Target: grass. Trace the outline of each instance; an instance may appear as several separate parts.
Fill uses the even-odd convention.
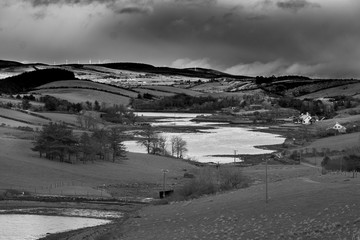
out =
[[[19,120],[19,122],[35,124],[33,125],[39,125],[48,124],[49,122],[48,120],[38,117],[22,112],[10,109],[2,108],[0,108],[1,112],[0,111],[0,116],[3,116],[12,120]]]
[[[4,104],[9,103],[11,103],[15,105],[23,103],[22,102],[22,100],[18,99],[8,98],[4,97],[0,97],[0,102]],[[34,101],[30,101],[30,104],[34,106],[44,106],[44,103]]]
[[[155,196],[162,185],[162,174],[161,169],[168,169],[168,184],[176,184],[183,175],[183,169],[193,169],[195,167],[182,161],[164,157],[152,156],[144,154],[128,153],[128,160],[121,161],[113,163],[109,162],[97,161],[93,164],[68,164],[55,161],[51,161],[44,158],[39,158],[38,153],[31,151],[32,141],[14,138],[21,136],[18,134],[26,134],[17,130],[0,128],[0,189],[13,189],[26,190],[47,193],[51,187],[51,194],[58,194],[67,192],[72,193],[70,190],[75,189],[77,194],[84,193],[88,193],[90,189],[97,190],[100,186],[113,195],[123,197],[128,193],[124,189],[131,185],[137,186],[131,194],[136,193],[146,190],[147,197]]]
[[[143,94],[147,93],[157,97],[161,97],[172,96],[176,95],[176,93],[170,92],[159,91],[145,88],[135,88],[132,90],[134,90],[142,94]]]
[[[360,238],[359,201],[360,193],[358,187],[359,179],[353,179],[344,182],[344,176],[334,178],[328,175],[322,176],[308,167],[306,178],[287,178],[282,181],[272,181],[269,185],[269,202],[265,204],[265,184],[258,184],[251,187],[183,202],[179,202],[166,205],[149,207],[138,213],[139,217],[128,222],[121,228],[127,230],[115,235],[125,240],[136,239],[250,239],[354,239]],[[277,174],[286,174],[288,169],[279,170]]]
[[[332,97],[333,96],[353,96],[357,98],[359,98],[358,92],[359,94],[360,90],[360,83],[353,83],[355,84],[350,84],[334,87],[322,90],[312,93],[301,96],[300,99],[309,98]]]
[[[125,89],[114,87],[110,85],[102,84],[90,81],[78,80],[69,80],[67,81],[57,81],[42,85],[36,88],[37,89],[61,88],[81,88],[85,89],[87,88],[96,89],[104,91],[107,91],[130,97],[137,97],[137,93],[132,91],[129,91]]]
[[[36,93],[44,95],[49,95],[57,98],[64,99],[70,102],[75,103],[80,103],[88,101],[93,103],[96,99],[100,103],[104,103],[111,107],[113,104],[124,105],[128,105],[130,101],[130,98],[110,93],[99,91],[89,89],[69,88],[64,89],[42,89],[33,91],[30,93]]]
[[[143,86],[142,88],[146,89],[157,90],[163,92],[165,92],[177,94],[185,94],[191,96],[199,96],[203,93],[200,93],[200,92],[187,89],[180,88],[176,87],[168,86]]]
[[[356,131],[356,133],[343,134],[335,136],[327,137],[315,140],[309,145],[305,147],[299,148],[304,150],[307,148],[309,152],[310,150],[311,152],[314,147],[318,152],[322,152],[323,149],[328,149],[331,151],[335,150],[338,151],[345,150],[354,147],[358,146],[360,142],[359,141],[360,133]]]
[[[35,114],[41,115],[45,117],[49,118],[54,122],[64,122],[69,123],[74,125],[78,125],[77,115],[75,114],[60,113],[52,112],[39,112]]]

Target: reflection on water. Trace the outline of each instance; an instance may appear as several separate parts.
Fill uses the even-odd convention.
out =
[[[55,233],[68,231],[77,229],[82,228],[95,226],[105,224],[110,222],[109,220],[105,220],[89,218],[73,217],[50,216],[32,215],[11,214],[7,214],[3,215],[0,214],[0,240],[31,240],[40,238],[46,236],[47,233]]]
[[[213,129],[210,129],[196,133],[174,133],[164,132],[160,134],[169,140],[173,136],[181,136],[187,143],[188,152],[186,157],[202,162],[218,162],[222,163],[233,162],[234,160],[233,156],[225,157],[214,157],[210,155],[233,155],[235,150],[239,154],[262,154],[271,153],[271,150],[265,150],[253,147],[257,146],[283,143],[284,139],[277,135],[267,133],[253,132],[246,128],[236,127],[230,127],[227,123],[220,127],[217,122]],[[201,123],[191,122],[190,120],[199,114],[165,113],[141,113],[145,116],[153,116],[172,117],[170,118],[161,119],[152,125],[167,125],[186,126],[213,125],[214,123],[203,122]],[[129,152],[135,152],[146,153],[145,148],[137,144],[136,141],[127,141],[125,144]]]

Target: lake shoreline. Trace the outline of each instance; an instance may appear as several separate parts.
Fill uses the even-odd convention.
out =
[[[71,239],[83,239],[83,236],[93,236],[91,237],[99,236],[110,230],[112,230],[121,225],[132,215],[141,208],[142,204],[136,207],[133,205],[125,205],[119,206],[113,205],[109,206],[109,205],[104,206],[100,204],[96,204],[81,202],[76,203],[72,202],[54,202],[30,201],[24,201],[2,200],[0,203],[0,210],[4,211],[6,212],[0,212],[0,214],[5,215],[13,214],[32,215],[52,216],[92,218],[102,220],[109,220],[109,223],[62,232],[54,233],[49,234],[40,238],[42,240],[46,240],[67,239],[71,236]],[[70,216],[60,212],[54,213],[53,209],[68,209],[70,208],[77,209],[92,210],[105,211],[109,210],[120,213],[122,217],[94,217],[74,215]],[[85,239],[91,239],[90,237]]]

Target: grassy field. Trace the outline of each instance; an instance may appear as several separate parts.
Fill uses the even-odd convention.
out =
[[[96,89],[100,90],[107,91],[130,97],[137,97],[137,93],[123,89],[111,86],[90,81],[73,80],[69,80],[67,81],[58,81],[49,83],[38,87],[37,89],[58,88],[82,88],[86,89],[87,88]]]
[[[41,115],[45,117],[49,118],[54,122],[62,122],[69,123],[74,125],[78,125],[77,115],[75,114],[60,113],[52,112],[40,112],[35,114]]]
[[[49,95],[60,99],[64,99],[70,102],[76,103],[80,103],[88,101],[93,103],[96,99],[100,103],[104,103],[110,106],[114,104],[123,105],[128,105],[131,98],[110,93],[88,89],[68,88],[66,89],[42,89],[33,91],[30,93],[36,93],[45,95]]]
[[[330,175],[320,176],[317,169],[304,166],[294,166],[293,173],[303,172],[304,175],[288,175],[289,169],[275,166],[271,174],[286,174],[284,179],[272,179],[268,187],[269,191],[269,201],[265,204],[265,185],[261,183],[247,188],[216,195],[204,197],[196,200],[174,203],[169,205],[149,207],[138,213],[137,217],[131,219],[108,235],[126,240],[135,239],[215,239],[321,239],[325,240],[334,239],[360,239],[360,212],[358,184],[360,184],[360,178],[354,179],[344,176],[338,176]],[[258,174],[264,179],[264,166]]]
[[[21,122],[14,120],[4,118],[0,117],[0,125],[4,124],[5,126],[14,128],[23,127],[29,127],[33,129],[39,128],[39,126],[37,125],[29,124]]]
[[[132,153],[128,153],[128,159],[114,163],[99,161],[94,163],[84,164],[71,164],[61,163],[57,161],[51,161],[44,158],[39,158],[38,153],[31,151],[32,144],[30,140],[18,139],[22,132],[10,129],[0,128],[0,189],[11,189],[27,190],[33,192],[50,194],[57,194],[64,193],[75,194],[71,190],[76,189],[76,194],[88,194],[90,189],[107,186],[106,191],[116,196],[124,197],[127,193],[124,189],[133,186],[134,190],[139,191],[144,190],[148,197],[157,196],[157,190],[162,188],[162,169],[168,169],[167,180],[169,185],[177,183],[182,177],[184,173],[184,168],[189,170],[195,167],[182,161],[163,157]]]
[[[357,98],[359,98],[360,94],[360,83],[356,83],[354,84],[350,84],[343,86],[334,87],[322,90],[312,93],[301,96],[299,99],[310,98],[332,97],[335,96],[353,96]]]
[[[10,109],[2,108],[0,108],[1,112],[0,113],[0,117],[1,115],[7,117],[8,117],[12,120],[19,120],[19,122],[24,121],[30,123],[34,125],[41,125],[48,124],[49,122],[49,120],[48,120],[34,116],[29,114],[14,110]]]
[[[174,93],[161,91],[151,90],[153,89],[141,88],[136,88],[132,89],[134,90],[142,94],[143,94],[147,93],[157,97],[164,97],[177,95]]]
[[[339,151],[348,149],[359,146],[360,142],[360,133],[356,133],[344,134],[340,135],[323,138],[316,140],[306,147],[307,148],[311,150],[313,148],[317,149],[319,151],[324,148],[328,148],[332,150],[337,150]]]
[[[185,94],[191,96],[200,96],[202,93],[195,91],[187,89],[185,89],[169,86],[143,86],[142,88],[154,90],[158,90],[159,91],[171,93],[178,94]]]
[[[20,104],[23,102],[21,101],[23,100],[10,98],[0,97],[0,102],[5,104],[7,103],[11,103],[15,105]],[[32,101],[30,101],[30,104],[36,106],[44,106],[44,103]]]

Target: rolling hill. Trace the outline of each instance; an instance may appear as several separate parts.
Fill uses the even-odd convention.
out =
[[[13,61],[1,60],[0,61],[0,69],[3,68],[10,67],[19,66],[23,65],[21,63]]]
[[[0,81],[0,93],[17,94],[22,92],[26,92],[40,85],[59,80],[67,80],[76,79],[74,73],[63,69],[45,69],[43,70],[38,70],[29,72],[25,72],[19,75],[7,78]]]

